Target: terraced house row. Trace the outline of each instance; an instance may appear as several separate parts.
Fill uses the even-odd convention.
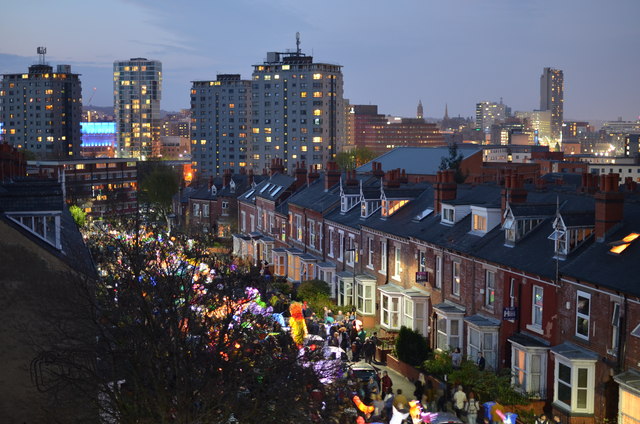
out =
[[[238,197],[239,234],[234,235],[234,252],[255,261],[267,261],[273,273],[295,283],[316,277],[327,282],[338,305],[354,307],[366,326],[379,326],[383,332],[393,333],[405,325],[423,334],[433,348],[446,350],[458,347],[471,359],[482,352],[490,369],[511,369],[515,387],[547,404],[568,423],[593,423],[615,418],[621,423],[640,422],[640,239],[640,199],[633,181],[619,187],[617,174],[596,176],[588,174],[548,175],[535,181],[525,181],[521,176],[506,171],[498,184],[456,184],[454,170],[435,171],[432,158],[425,156],[425,174],[435,173],[435,182],[414,182],[403,169],[383,170],[381,162],[368,165],[369,172],[341,172],[330,162],[321,175],[299,163],[294,176],[285,175],[282,164],[272,163],[271,176]]]

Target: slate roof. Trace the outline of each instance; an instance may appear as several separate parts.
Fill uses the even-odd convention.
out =
[[[275,201],[295,183],[295,178],[284,174],[277,173],[262,181],[253,188],[249,188],[237,197],[239,201],[248,202],[254,202],[257,197]]]
[[[624,217],[622,224],[609,233],[606,241],[602,242],[596,241],[591,243],[576,257],[567,263],[563,263],[560,269],[561,274],[567,275],[583,281],[602,286],[618,291],[622,291],[633,295],[640,296],[640,285],[638,277],[640,273],[640,238],[630,243],[628,248],[618,255],[610,253],[611,242],[620,240],[631,233],[640,233],[640,204],[629,202],[625,204]]]
[[[310,184],[292,195],[287,201],[287,203],[291,204],[315,211],[323,213],[339,205],[340,203],[340,189],[338,184],[326,191],[325,190],[325,176],[323,173],[320,177]]]
[[[73,269],[91,278],[97,277],[94,263],[74,220],[64,200],[61,184],[53,181],[40,181],[24,180],[12,183],[0,185],[0,219],[19,231],[38,245],[63,261]],[[9,218],[5,213],[18,212],[46,212],[60,212],[60,237],[61,251],[55,248]]]
[[[383,170],[388,170],[400,168],[405,169],[407,174],[422,175],[436,175],[438,171],[443,157],[448,159],[449,155],[449,147],[398,147],[376,158],[374,161],[381,163]],[[458,152],[465,159],[475,154],[482,154],[482,149],[478,146],[466,144],[458,144]],[[372,172],[372,161],[357,168],[358,173]]]

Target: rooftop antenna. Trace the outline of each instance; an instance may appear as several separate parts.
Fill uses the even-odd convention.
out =
[[[47,51],[46,47],[37,47],[37,53],[39,56],[39,64],[41,65],[45,65],[45,56]]]
[[[297,55],[300,55],[301,51],[300,46],[300,33],[298,32],[296,32],[296,51]]]

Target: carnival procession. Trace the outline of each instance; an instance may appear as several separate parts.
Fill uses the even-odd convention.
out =
[[[353,310],[335,311],[326,306],[316,311],[307,300],[298,297],[294,288],[271,275],[267,263],[256,267],[228,254],[207,247],[207,241],[159,231],[152,227],[124,228],[106,224],[85,233],[103,283],[100,309],[107,351],[113,353],[115,347],[129,346],[129,354],[109,361],[108,374],[120,383],[116,386],[107,384],[111,391],[104,399],[104,409],[118,416],[120,404],[129,402],[128,396],[140,397],[140,387],[150,386],[154,388],[142,397],[147,408],[171,422],[211,415],[219,416],[217,422],[257,422],[254,412],[260,416],[260,422],[371,423],[398,424],[405,423],[457,423],[514,424],[517,415],[498,403],[488,400],[482,403],[473,393],[464,391],[464,384],[454,385],[436,381],[423,373],[413,382],[386,367],[376,354],[381,343],[375,328],[366,329]],[[165,401],[163,405],[152,404],[160,393]],[[461,359],[452,354],[453,367],[459,367]]]

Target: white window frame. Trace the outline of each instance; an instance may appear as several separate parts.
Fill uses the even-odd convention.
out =
[[[595,360],[570,360],[556,354],[555,356],[554,379],[554,396],[553,403],[572,413],[594,414],[595,372]],[[569,387],[571,391],[570,405],[559,399],[559,385],[562,384]],[[560,365],[570,368],[570,381],[566,382],[560,379]],[[578,407],[578,402],[580,393],[584,393],[585,399],[584,407]],[[587,370],[586,381],[579,382],[580,370]]]
[[[496,272],[493,270],[485,269],[485,307],[492,309],[495,307],[495,302],[496,280]]]
[[[375,300],[376,280],[360,280],[356,279],[356,309],[359,315],[375,315]]]
[[[250,232],[255,232],[255,216],[252,214],[249,215],[250,225]]]
[[[452,261],[452,295],[458,297],[460,296],[461,278],[461,261]]]
[[[472,230],[476,232],[486,233],[487,231],[487,216],[478,213],[474,213],[472,217]]]
[[[297,214],[295,216],[296,236],[296,240],[300,242],[303,242],[303,233],[302,220],[302,216]]]
[[[470,361],[476,361],[478,352],[482,352],[485,359],[485,362],[487,369],[493,370],[497,369],[498,335],[498,328],[489,330],[486,328],[477,327],[467,324],[467,355]],[[477,333],[478,337],[478,341],[476,345],[472,341],[472,333]],[[491,338],[491,343],[487,347],[486,338],[488,334]]]
[[[346,264],[353,267],[355,262],[356,255],[356,251],[355,236],[349,233],[348,237],[348,241],[346,249],[347,251],[346,260]]]
[[[640,422],[640,415],[636,415],[640,413],[637,409],[634,411],[634,415],[631,416],[632,408],[640,403],[640,395],[635,391],[628,389],[621,385],[620,384],[619,395],[619,406],[618,423],[633,423]]]
[[[381,327],[390,330],[399,330],[402,324],[401,317],[402,299],[402,295],[398,293],[387,293],[380,291],[380,323]],[[393,309],[394,301],[396,301],[397,309]]]
[[[612,307],[612,317],[611,324],[612,328],[611,343],[611,349],[607,352],[613,356],[618,356],[619,344],[619,332],[620,324],[621,304],[617,302],[613,302]]]
[[[309,239],[308,243],[308,247],[315,249],[316,236],[315,229],[315,221],[309,219],[308,223]]]
[[[334,256],[334,248],[333,241],[334,229],[333,227],[329,227],[328,232],[329,230],[329,249],[328,256],[333,258]]]
[[[529,394],[534,398],[538,398],[542,399],[546,398],[547,380],[547,367],[548,349],[531,348],[519,345],[512,342],[512,351],[511,355],[512,371],[512,384],[517,391]],[[522,352],[522,357],[524,360],[524,368],[517,367],[519,363],[518,356],[518,352]],[[538,357],[539,363],[539,370],[532,370],[533,366],[534,356]],[[520,372],[523,378],[523,384],[519,383]],[[532,382],[537,381],[538,388],[537,392],[534,388],[536,386]]]
[[[353,290],[354,290],[352,277],[338,277],[337,282],[337,300],[338,306],[347,306],[353,304]]]
[[[441,223],[449,224],[451,225],[455,224],[455,208],[453,207],[442,205]]]
[[[537,285],[533,285],[532,290],[532,297],[531,302],[532,306],[531,313],[531,325],[526,328],[539,332],[542,331],[544,319],[544,287]],[[540,304],[537,304],[536,299],[538,291],[540,293],[541,299]]]
[[[426,252],[423,250],[419,250],[418,253],[418,268],[419,272],[425,272],[427,271],[426,264]]]
[[[241,232],[246,232],[246,213],[245,211],[241,211]]]
[[[367,268],[372,269],[374,268],[373,262],[374,256],[374,239],[375,238],[372,237],[368,238],[368,257]]]
[[[442,255],[439,255],[435,256],[435,288],[440,289],[442,288],[443,274],[442,269],[443,271],[443,257]]]
[[[402,265],[401,258],[401,247],[399,246],[394,246],[394,273],[392,276],[393,279],[399,281],[401,280]]]
[[[437,334],[436,341],[436,348],[439,350],[455,350],[458,346],[462,351],[463,347],[463,318],[462,314],[456,314],[454,317],[440,312],[436,312],[436,330]],[[452,335],[452,329],[457,327],[457,334]],[[444,328],[440,325],[444,321]]]
[[[428,297],[419,297],[415,298],[405,295],[403,305],[403,325],[421,334],[426,338],[428,335],[428,319],[429,315],[428,306]],[[418,316],[417,312],[420,308],[422,310],[423,316]]]
[[[387,271],[387,241],[385,240],[381,240],[380,243],[380,249],[381,253],[380,258],[380,267],[379,272],[386,275]]]
[[[586,292],[580,291],[578,289],[576,296],[576,301],[575,314],[576,318],[575,329],[575,336],[585,340],[589,340],[591,319],[590,317],[591,303],[591,294]],[[579,310],[580,297],[587,299],[589,303],[588,312],[587,314],[581,313]],[[579,320],[586,320],[587,326],[586,335],[579,332]]]
[[[343,231],[339,230],[338,232],[339,244],[338,261],[343,262],[344,260],[345,240],[345,235]]]

